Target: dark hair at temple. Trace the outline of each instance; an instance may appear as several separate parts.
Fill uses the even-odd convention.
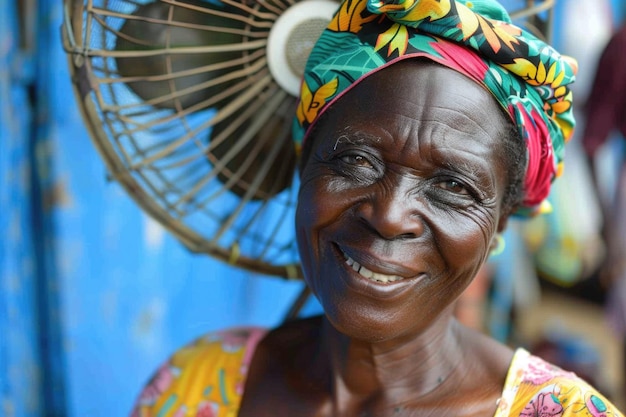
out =
[[[526,172],[527,160],[527,154],[526,143],[520,136],[519,130],[511,122],[508,129],[503,135],[503,139],[504,147],[503,151],[505,159],[509,168],[509,180],[503,197],[502,206],[503,211],[507,213],[512,213],[522,202],[524,198],[524,181]]]

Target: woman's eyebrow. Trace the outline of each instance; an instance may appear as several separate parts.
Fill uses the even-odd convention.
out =
[[[369,144],[376,143],[380,142],[381,138],[379,136],[358,130],[353,130],[349,127],[347,127],[339,134],[337,138],[333,147],[333,150],[336,150],[337,146],[342,143],[357,144]]]
[[[483,165],[479,162],[475,163],[470,161],[457,159],[453,160],[448,159],[444,162],[443,166],[448,169],[452,171],[461,172],[474,178],[481,180],[486,180],[493,183],[493,178],[491,175],[491,170],[487,167]]]

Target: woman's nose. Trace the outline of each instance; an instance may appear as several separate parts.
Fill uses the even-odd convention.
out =
[[[378,234],[382,237],[388,240],[401,239],[410,239],[418,237],[422,235],[424,231],[424,223],[419,210],[421,203],[413,196],[408,193],[403,191],[401,186],[388,192],[375,193],[367,201],[363,202],[359,208],[359,216]]]

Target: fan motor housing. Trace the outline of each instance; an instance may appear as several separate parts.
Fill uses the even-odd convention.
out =
[[[269,68],[274,78],[279,85],[293,96],[298,96],[300,89],[300,82],[309,55],[315,43],[332,18],[339,6],[338,1],[328,0],[304,0],[293,5],[282,14],[273,26],[268,37],[267,55]]]

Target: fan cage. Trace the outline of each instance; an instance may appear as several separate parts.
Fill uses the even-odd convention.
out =
[[[270,29],[281,14],[297,1],[291,0],[159,0],[65,0],[63,38],[74,86],[87,127],[112,179],[120,183],[141,208],[171,232],[192,252],[204,253],[253,272],[291,279],[301,278],[293,224],[298,185],[294,173],[295,153],[284,150],[291,148],[290,126],[296,100],[276,84],[267,66],[266,47]],[[511,13],[515,22],[542,37],[549,37],[553,0],[520,2],[520,8]],[[156,62],[166,70],[147,74],[134,72],[146,62]],[[158,28],[162,38],[159,44],[141,36],[142,28]],[[193,34],[191,43],[176,42],[176,37],[186,38],[187,33]],[[221,37],[222,43],[201,42],[212,37]],[[119,48],[124,41],[136,46],[131,49]],[[195,64],[176,68],[181,61]],[[275,178],[287,178],[283,184],[276,183]],[[138,29],[129,29],[136,23]],[[186,79],[194,81],[181,84]]]
[[[293,176],[293,161],[278,160],[282,143],[290,143],[289,123],[295,100],[279,88],[269,73],[265,60],[266,38],[272,23],[292,2],[256,2],[253,7],[237,2],[222,2],[231,6],[227,13],[208,1],[206,7],[179,1],[162,1],[167,7],[193,10],[195,14],[220,17],[220,23],[239,22],[239,28],[201,26],[172,20],[173,12],[168,11],[168,21],[136,16],[132,18],[166,26],[221,33],[228,30],[242,39],[236,44],[154,48],[137,51],[115,51],[114,44],[129,13],[148,2],[104,1],[66,2],[64,44],[69,56],[72,75],[85,120],[112,179],[120,182],[142,208],[169,230],[193,252],[206,253],[238,266],[263,274],[292,278],[300,277],[292,228],[297,187],[290,186],[270,197],[259,191],[258,184],[264,179],[264,171],[277,168],[281,176]],[[234,50],[241,51],[241,55],[228,61],[219,61],[210,68],[191,68],[176,73],[143,77],[125,76],[118,71],[116,60],[130,55],[144,57],[181,54],[216,54]],[[241,172],[230,171],[225,163],[243,147],[251,153],[242,165],[259,158],[261,150],[253,142],[259,129],[277,118],[280,122],[275,132],[278,138],[262,155],[264,162],[253,182],[245,185],[245,191],[235,194],[232,189],[241,179]],[[127,84],[140,79],[160,82],[222,68],[238,69],[184,90],[146,100],[130,89]],[[222,87],[228,82],[227,87],[197,103],[184,107],[177,98],[186,93],[202,90],[213,85]],[[239,129],[237,141],[220,159],[210,153],[213,149],[231,139],[228,134]],[[230,121],[217,137],[211,137],[211,130],[223,120]],[[159,106],[165,100],[171,101],[174,106]]]

